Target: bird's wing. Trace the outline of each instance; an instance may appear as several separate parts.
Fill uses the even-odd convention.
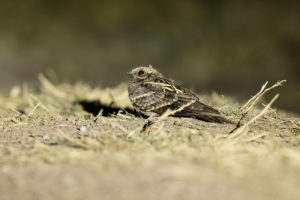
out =
[[[131,97],[131,99],[135,107],[136,107],[140,110],[146,112],[155,112],[160,114],[164,112],[166,110],[165,108],[173,104],[173,103],[178,101],[178,97],[176,91],[176,89],[166,82],[151,81],[139,83],[141,85],[137,87],[136,92],[136,94]],[[138,88],[140,88],[140,92],[139,90]]]
[[[176,104],[172,104],[177,106],[173,109],[177,109],[180,107],[184,107],[183,109],[175,113],[174,116],[185,117],[195,117],[195,118],[210,122],[223,123],[233,123],[232,121],[228,119],[224,116],[217,110],[207,105],[200,102],[198,97],[189,90],[183,86],[183,85],[172,80],[170,80],[174,82],[170,85],[172,85],[177,88],[177,91],[182,91],[177,93],[177,95],[178,99]],[[189,105],[185,107],[184,106],[184,105]]]

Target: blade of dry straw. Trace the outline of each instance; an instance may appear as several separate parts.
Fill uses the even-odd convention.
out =
[[[248,132],[248,128],[250,124],[254,123],[257,119],[261,118],[268,110],[274,102],[279,96],[279,94],[276,94],[273,98],[265,107],[262,111],[247,122],[245,123],[234,131],[228,138],[229,139],[236,138],[234,137],[240,136]]]

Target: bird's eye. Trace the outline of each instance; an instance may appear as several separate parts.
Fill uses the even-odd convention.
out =
[[[145,74],[146,73],[142,70],[141,69],[138,73],[139,76],[141,76]]]

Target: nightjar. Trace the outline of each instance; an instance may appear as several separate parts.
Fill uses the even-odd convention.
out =
[[[217,110],[211,107],[200,102],[199,98],[189,90],[179,83],[171,79],[165,77],[159,72],[151,66],[147,67],[140,66],[134,69],[128,73],[132,78],[132,82],[128,86],[128,95],[135,109],[142,114],[148,116],[158,116],[162,114],[168,110],[179,110],[171,116],[180,117],[190,117],[202,120],[209,122],[224,123],[233,123],[225,117]]]

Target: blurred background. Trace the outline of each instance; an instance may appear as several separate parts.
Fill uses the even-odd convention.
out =
[[[272,83],[282,79],[288,80],[284,87],[275,90],[281,94],[276,106],[294,112],[300,113],[300,2],[291,0],[266,2],[241,0],[199,1],[188,0],[182,1],[157,1],[129,0],[125,1],[77,0],[43,0],[11,1],[1,0],[0,7],[0,91],[8,91],[12,86],[26,82],[33,86],[38,84],[37,73],[41,72],[58,82],[69,82],[84,81],[94,86],[111,87],[128,80],[126,72],[135,66],[151,64],[166,75],[179,81],[198,92],[208,92],[215,91],[220,94],[236,96],[238,99],[245,100],[258,91],[263,83],[268,80]]]

